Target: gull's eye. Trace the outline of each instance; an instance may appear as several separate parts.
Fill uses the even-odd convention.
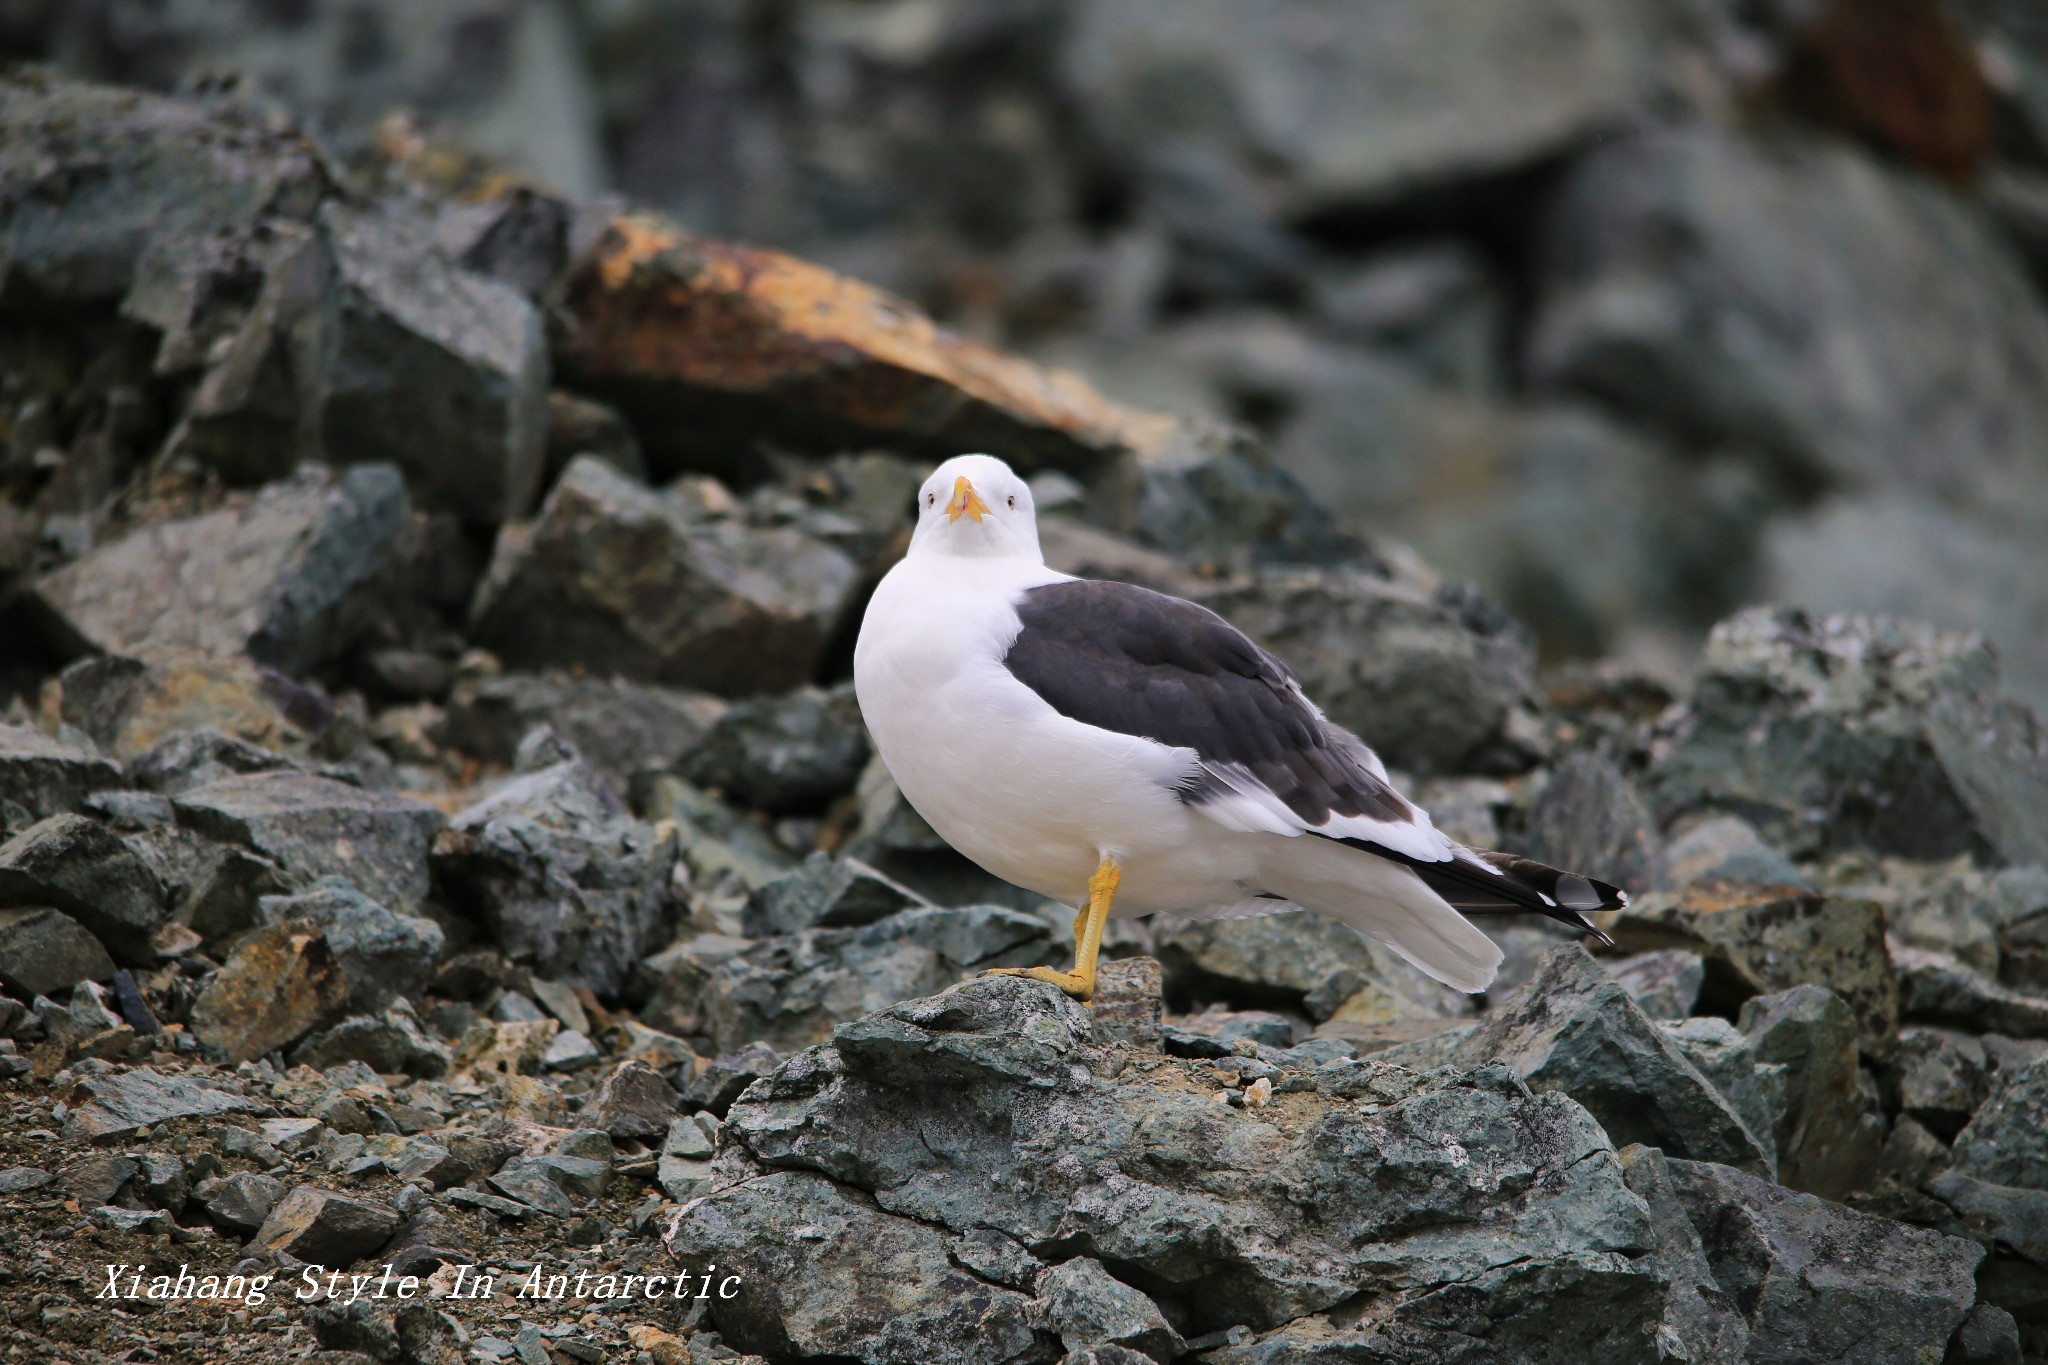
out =
[[[1016,505],[1016,498],[1014,494],[1008,496],[1006,500],[1009,508],[1013,511]]]
[[[928,507],[935,505],[936,499],[936,493],[926,493],[926,502]]]

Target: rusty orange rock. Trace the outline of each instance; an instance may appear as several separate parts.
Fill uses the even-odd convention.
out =
[[[250,1060],[286,1046],[339,1013],[346,1001],[347,985],[325,938],[294,923],[262,927],[245,937],[194,1003],[188,1023],[200,1039],[223,1048],[232,1064]]]
[[[725,473],[744,467],[756,438],[797,449],[826,450],[876,442],[935,457],[979,449],[1023,465],[1086,469],[1123,454],[1156,455],[1187,437],[1177,418],[1118,406],[1077,375],[1042,367],[946,330],[908,304],[873,287],[781,253],[688,236],[654,218],[619,217],[571,277],[565,303],[573,322],[556,355],[560,366],[584,386],[632,414],[660,473],[691,466]]]

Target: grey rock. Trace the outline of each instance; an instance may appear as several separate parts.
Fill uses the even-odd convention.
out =
[[[490,763],[511,764],[521,740],[538,725],[550,725],[576,748],[618,791],[627,791],[636,773],[666,768],[698,745],[728,704],[708,694],[629,681],[549,671],[460,680],[452,690],[437,738],[450,747]]]
[[[1976,1301],[1975,1271],[1985,1252],[1974,1242],[1844,1209],[1813,1196],[1785,1191],[1753,1176],[1709,1163],[1673,1160],[1667,1163],[1671,1184],[1699,1233],[1716,1280],[1748,1322],[1750,1360],[1911,1362],[1938,1358]]]
[[[524,515],[538,492],[547,422],[548,356],[539,311],[513,287],[461,270],[436,251],[425,229],[394,214],[357,211],[332,202],[322,208],[319,227],[333,261],[336,303],[320,435],[329,457],[347,463],[371,458],[396,460],[426,499],[485,523]]]
[[[30,997],[56,991],[82,980],[110,980],[117,968],[99,941],[74,919],[51,907],[0,910],[0,985]]]
[[[796,687],[812,678],[833,625],[854,586],[855,567],[842,553],[787,528],[756,529],[730,519],[698,520],[592,457],[578,458],[549,494],[533,524],[504,532],[471,614],[476,638],[516,668],[577,663],[592,671],[737,695]]]
[[[112,1203],[138,1174],[138,1162],[133,1156],[123,1155],[91,1156],[67,1166],[61,1174],[65,1190],[82,1205],[95,1206]]]
[[[1531,643],[1507,614],[1469,589],[1448,584],[1432,592],[1364,572],[1274,569],[1200,593],[1201,600],[1286,662],[1332,720],[1361,735],[1389,764],[1423,777],[1443,772],[1518,771],[1529,762],[1522,729],[1533,692]]]
[[[1142,956],[1112,959],[1099,963],[1094,994],[1090,1000],[1096,1038],[1106,1045],[1121,1045],[1137,1052],[1157,1053],[1164,1049],[1163,1022],[1164,1009],[1162,968],[1155,958]]]
[[[78,1081],[64,1101],[71,1108],[63,1124],[63,1136],[75,1140],[103,1141],[131,1137],[139,1127],[154,1126],[173,1119],[199,1117],[246,1111],[255,1103],[207,1076],[171,1073],[148,1067],[136,1067],[122,1072],[94,1075]]]
[[[286,1193],[286,1185],[271,1176],[252,1172],[240,1172],[209,1182],[203,1182],[199,1195],[208,1215],[217,1225],[230,1232],[244,1236],[252,1235],[265,1223],[271,1211]]]
[[[27,1193],[54,1182],[58,1177],[53,1173],[36,1167],[26,1166],[12,1166],[0,1171],[0,1194],[15,1195]]]
[[[851,683],[824,690],[807,686],[782,696],[742,701],[727,711],[678,765],[680,775],[699,787],[715,790],[742,806],[778,814],[814,812],[853,790],[870,755],[870,745]]]
[[[411,511],[403,476],[389,464],[370,464],[333,475],[315,466],[265,488],[244,504],[145,527],[38,580],[37,599],[81,643],[113,654],[147,646],[174,646],[221,654],[242,654],[294,674],[330,661],[354,643],[384,610],[411,531]]]
[[[597,1064],[602,1060],[603,1054],[587,1035],[573,1029],[563,1029],[551,1039],[542,1053],[540,1063],[543,1070],[561,1072],[581,1070]]]
[[[1333,336],[1396,353],[1434,381],[1472,393],[1498,388],[1504,302],[1475,251],[1447,240],[1377,253],[1360,265],[1314,278],[1311,306]]]
[[[969,971],[992,966],[1036,965],[1057,958],[1043,920],[994,905],[908,910],[858,928],[812,930],[760,941],[743,951],[708,962],[686,955],[675,958],[661,979],[647,1012],[683,1034],[704,1034],[721,1053],[757,1040],[784,1052],[823,1040],[839,1024],[899,1000],[944,988]]]
[[[669,1133],[680,1103],[680,1096],[659,1073],[642,1061],[630,1059],[615,1066],[586,1097],[582,1109],[590,1122],[616,1139],[649,1139]],[[705,1153],[676,1153],[680,1155],[709,1155]]]
[[[1529,815],[1525,855],[1556,867],[1582,872],[1639,894],[1664,882],[1662,842],[1656,824],[1631,783],[1611,761],[1595,755],[1577,754],[1566,759],[1548,778]]]
[[[1165,1320],[1157,1305],[1139,1291],[1111,1276],[1099,1261],[1081,1255],[1043,1271],[1037,1282],[1036,1322],[1056,1336],[1069,1351],[1106,1346],[1121,1346],[1136,1350],[1157,1361],[1167,1362],[1182,1352],[1182,1339]]]
[[[231,776],[274,771],[306,771],[305,764],[291,755],[272,750],[211,727],[176,732],[128,763],[130,774],[138,786],[169,796]]]
[[[1998,1185],[2048,1191],[2048,1060],[2010,1071],[2001,1071],[1995,1078],[1988,1097],[1956,1138],[1952,1150],[1956,1169],[1962,1173]]]
[[[77,745],[50,739],[27,727],[0,723],[0,811],[10,805],[21,808],[32,821],[79,808],[89,794],[124,786],[120,769],[111,761]]]
[[[1763,840],[1751,824],[1737,816],[1722,815],[1693,821],[1671,840],[1666,850],[1667,876],[1670,886],[1681,888],[1701,879],[1773,885],[1811,886],[1808,880],[1791,861]]]
[[[2019,1328],[2012,1314],[1994,1304],[1980,1300],[1958,1328],[1943,1359],[1943,1365],[2020,1365],[2023,1358]]]
[[[394,913],[359,892],[344,879],[327,876],[297,895],[262,898],[259,909],[266,922],[303,924],[322,934],[347,983],[349,1008],[361,1014],[376,1014],[396,998],[419,994],[432,978],[444,948],[445,935],[440,925],[425,917]]]
[[[1028,1357],[1034,1346],[1027,1295],[982,1282],[950,1262],[946,1233],[923,1223],[893,1216],[862,1194],[809,1171],[779,1171],[698,1202],[678,1218],[670,1242],[723,1264],[749,1266],[735,1299],[720,1303],[714,1314],[722,1339],[741,1350],[776,1357],[843,1356],[890,1365],[918,1365],[944,1360],[959,1365],[991,1365]],[[776,1286],[804,1286],[806,1293],[775,1292]]]
[[[1948,955],[1902,946],[1893,953],[1897,964],[1902,1016],[1908,1020],[1979,1033],[1997,1033],[2020,1039],[2048,1039],[2048,998],[1998,985]]]
[[[1581,947],[1567,944],[1547,954],[1532,981],[1482,1021],[1456,1048],[1457,1065],[1471,1067],[1498,1061],[1537,1092],[1562,1092],[1582,1104],[1618,1143],[1640,1142],[1699,1159],[1718,1159],[1764,1174],[1775,1167],[1764,1136],[1752,1133],[1740,1114]]]
[[[516,778],[458,815],[434,854],[434,871],[444,899],[485,926],[507,958],[543,966],[558,980],[608,996],[618,992],[639,959],[665,938],[675,913],[670,881],[679,851],[675,836],[632,818],[602,780],[582,760],[573,758]]]
[[[1836,1200],[1868,1185],[1885,1137],[1885,1123],[1875,1101],[1874,1085],[1860,1071],[1857,1020],[1839,996],[1818,986],[1803,985],[1786,992],[1754,998],[1744,1004],[1738,1025],[1752,1042],[1757,1066],[1781,1066],[1783,1108],[1774,1133],[1758,1134],[1776,1143],[1778,1180],[1784,1186]]]
[[[1661,1020],[1681,1020],[1689,1016],[1697,1002],[1705,974],[1705,964],[1699,954],[1682,949],[1667,949],[1635,955],[1609,965],[1609,971],[1649,1018]]]
[[[782,1060],[781,1054],[764,1043],[756,1041],[746,1044],[735,1051],[721,1055],[706,1063],[692,1079],[685,1093],[685,1101],[721,1119],[737,1099],[751,1084],[775,1070]]]
[[[1630,1188],[1649,1207],[1658,1238],[1657,1267],[1671,1285],[1658,1341],[1668,1357],[1698,1363],[1719,1362],[1731,1365],[1746,1359],[1750,1333],[1737,1305],[1715,1279],[1701,1238],[1673,1186],[1668,1161],[1659,1149],[1631,1144],[1618,1154]]]
[[[576,1201],[600,1197],[609,1183],[612,1174],[609,1156],[605,1160],[556,1154],[533,1157],[513,1157],[490,1177],[490,1183],[503,1193],[559,1218],[570,1216],[576,1211]]]
[[[808,1224],[819,1201],[873,1197],[888,1227],[998,1230],[1041,1258],[1087,1255],[1144,1282],[1151,1297],[1178,1301],[1194,1334],[1245,1324],[1262,1330],[1366,1292],[1415,1317],[1477,1313],[1481,1302],[1445,1285],[1479,1282],[1486,1297],[1548,1264],[1606,1305],[1598,1331],[1647,1335],[1663,1312],[1662,1284],[1634,1260],[1653,1250],[1651,1226],[1590,1115],[1563,1095],[1533,1096],[1501,1068],[1427,1078],[1384,1067],[1386,1102],[1373,1107],[1308,1100],[1303,1126],[1283,1129],[1182,1083],[1178,1063],[1159,1073],[1119,1065],[1092,1041],[1087,1011],[1040,982],[983,977],[840,1027],[832,1043],[797,1054],[733,1105],[725,1130],[727,1180],[770,1166],[776,1174],[727,1185],[680,1215],[670,1245],[718,1248],[721,1258],[784,1254],[760,1249],[762,1227]],[[846,1269],[792,1270],[767,1282],[811,1287],[779,1313],[841,1298],[852,1288]],[[1512,1188],[1529,1202],[1518,1219],[1489,1214]]]
[[[1729,1101],[1752,1131],[1775,1152],[1776,1135],[1786,1120],[1787,1084],[1785,1064],[1761,1062],[1757,1054],[1757,1042],[1723,1018],[1707,1015],[1660,1026],[1675,1046]]]
[[[1163,7],[1140,0],[1096,0],[1081,7],[1066,52],[1066,73],[1096,134],[1140,164],[1151,147],[1212,146],[1253,175],[1282,167],[1280,206],[1289,216],[1375,203],[1543,159],[1626,117],[1653,93],[1668,22],[1660,11],[1587,0],[1555,0],[1510,14],[1485,4],[1397,5],[1333,26],[1317,25],[1315,8],[1290,3],[1257,20],[1225,2]],[[1191,86],[1210,92],[1199,102],[1152,98],[1150,92]],[[1457,120],[1440,117],[1446,107],[1460,110]]]
[[[747,935],[758,937],[815,928],[844,928],[867,924],[904,909],[931,908],[932,903],[923,896],[854,858],[833,858],[819,852],[810,856],[796,871],[762,885],[751,894],[741,922]]]
[[[1164,1024],[1164,1050],[1173,1055],[1194,1058],[1213,1058],[1233,1055],[1233,1045],[1242,1039],[1260,1046],[1281,1049],[1293,1046],[1295,1026],[1286,1016],[1269,1011],[1209,1009],[1197,1014],[1179,1016]]]
[[[354,1060],[383,1075],[400,1074],[429,1079],[446,1075],[452,1061],[449,1049],[423,1032],[409,1010],[394,1008],[377,1015],[356,1015],[307,1038],[291,1051],[289,1059],[293,1065],[305,1065],[324,1071]]]
[[[1662,814],[1708,808],[1739,813],[1794,857],[1847,847],[1928,860],[1977,850],[2019,863],[2048,859],[2048,822],[2041,794],[2048,791],[2048,758],[2031,715],[1998,694],[1996,660],[1980,636],[1941,631],[1884,617],[1810,616],[1797,610],[1758,607],[1716,626],[1700,656],[1692,698],[1671,726],[1665,751],[1649,775],[1649,793]]]
[[[269,772],[222,779],[178,794],[173,801],[180,823],[210,838],[243,845],[275,862],[300,887],[326,876],[341,876],[374,901],[404,914],[422,903],[429,888],[428,851],[443,816],[433,808],[405,798],[365,790],[328,779],[291,772]]]
[[[1176,1001],[1222,1001],[1241,1006],[1277,1005],[1301,1010],[1318,1023],[1336,1016],[1364,1023],[1421,1017],[1459,1016],[1472,1012],[1471,998],[1424,978],[1405,962],[1348,925],[1305,911],[1287,911],[1278,914],[1231,920],[1192,920],[1159,915],[1153,927],[1154,948],[1165,972],[1167,994]]]
[[[1899,1110],[1945,1141],[1952,1140],[1985,1100],[1990,1086],[1990,1067],[1981,1039],[1944,1029],[1915,1027],[1901,1029],[1899,1050],[1893,1059]]]
[[[1846,142],[1793,134],[1753,139],[1705,122],[1655,129],[1611,143],[1576,167],[1556,211],[1546,299],[1530,344],[1530,363],[1538,378],[1572,385],[1707,440],[1736,440],[1767,450],[1802,477],[1856,486],[1893,487],[1991,508],[2035,483],[2048,413],[2039,380],[2048,373],[2048,321],[2022,282],[2022,269],[1994,230],[1930,181],[1889,169]],[[1955,350],[1945,339],[1958,333],[1984,337],[1995,361]]]
[[[293,1189],[274,1205],[249,1245],[250,1253],[283,1252],[310,1263],[337,1268],[348,1266],[383,1245],[397,1230],[401,1220],[396,1212],[382,1203],[303,1184]]]

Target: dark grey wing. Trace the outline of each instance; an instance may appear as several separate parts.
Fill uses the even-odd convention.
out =
[[[1196,604],[1129,584],[1075,579],[1028,589],[1016,605],[1022,628],[1002,661],[1009,673],[1069,719],[1195,752],[1200,763],[1177,794],[1230,827],[1304,833],[1335,840],[1410,865],[1446,902],[1470,912],[1534,911],[1586,929],[1578,911],[1619,907],[1627,898],[1608,884],[1509,855],[1468,851],[1442,835],[1385,780],[1382,766],[1361,739],[1326,720],[1306,698],[1287,667],[1218,615]]]
[[[1028,589],[1016,607],[1023,627],[1002,662],[1011,674],[1069,719],[1196,752],[1204,770],[1180,792],[1184,800],[1197,805],[1238,794],[1248,778],[1307,828],[1323,826],[1335,815],[1415,827],[1418,813],[1381,775],[1369,749],[1353,735],[1328,723],[1306,699],[1286,667],[1213,611],[1183,600],[1124,583],[1076,580]]]

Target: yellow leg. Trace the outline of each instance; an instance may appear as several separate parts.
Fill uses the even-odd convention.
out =
[[[990,974],[1019,975],[1053,984],[1072,997],[1084,1003],[1091,1001],[1095,985],[1097,960],[1108,913],[1120,880],[1120,871],[1112,860],[1104,859],[1089,880],[1089,903],[1077,913],[1074,923],[1076,942],[1076,959],[1073,971],[1064,973],[1045,967],[991,969]]]

